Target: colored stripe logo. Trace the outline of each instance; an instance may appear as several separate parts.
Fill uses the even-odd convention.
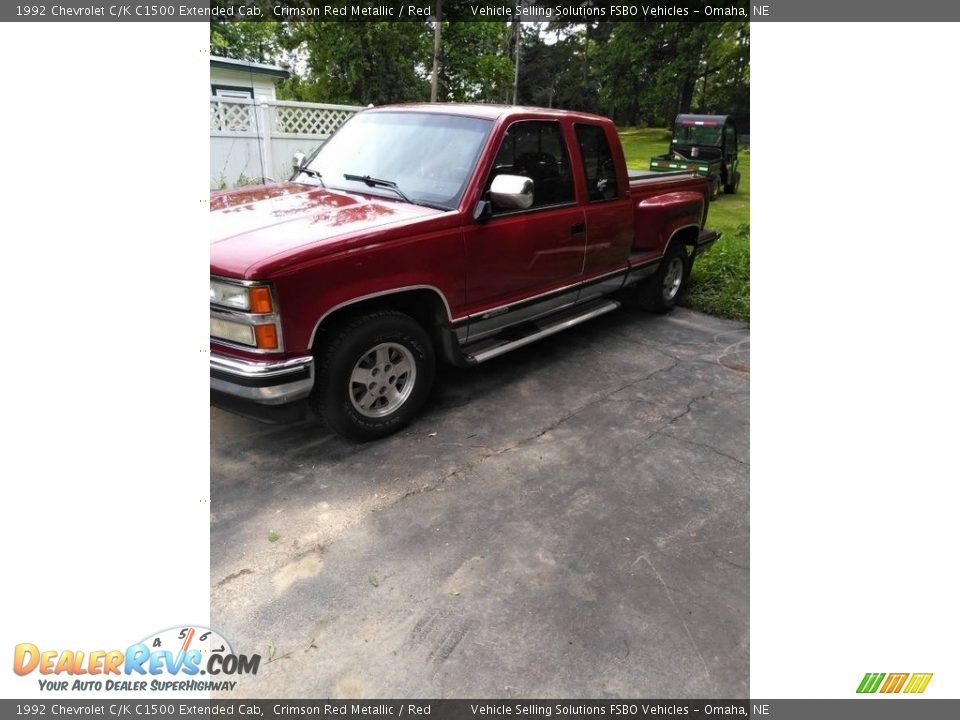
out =
[[[893,673],[889,674],[868,672],[864,676],[856,691],[858,693],[870,694],[879,692],[883,694],[902,693],[918,694],[924,692],[932,677],[933,673]]]

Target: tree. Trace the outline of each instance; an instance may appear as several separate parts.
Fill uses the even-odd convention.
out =
[[[749,128],[749,21],[688,23],[672,22],[580,22],[520,23],[517,31],[511,22],[469,22],[476,0],[444,0],[437,93],[439,101],[476,102],[511,102],[517,41],[520,45],[518,103],[573,109],[610,115],[619,124],[670,125],[679,112],[732,113],[743,131]],[[365,105],[428,100],[430,94],[435,22],[309,22],[211,22],[211,52],[233,58],[263,62],[286,62],[294,66],[295,75],[277,86],[280,98]]]
[[[291,23],[285,45],[306,57],[307,72],[304,77],[285,86],[285,90],[299,99],[320,102],[380,105],[397,102],[426,100],[429,96],[428,70],[432,53],[432,34],[428,23],[398,22],[306,22]]]
[[[550,22],[543,33],[536,26],[524,30],[523,36],[522,62],[520,70],[520,103],[545,104],[549,106],[598,112],[598,86],[601,80],[596,63],[612,29],[612,23],[588,23]]]
[[[597,76],[595,80],[601,109],[619,122],[633,124],[670,125],[677,113],[689,112],[734,114],[745,128],[749,118],[749,24],[745,22],[713,23],[668,23],[617,23],[607,41],[599,47],[596,59]]]
[[[512,28],[505,23],[465,22],[444,22],[442,38],[438,99],[442,101],[467,102],[506,102],[513,80],[513,62],[506,49]]]
[[[210,48],[211,54],[238,60],[266,63],[275,63],[282,52],[282,24],[278,22],[234,22],[218,20],[210,22]]]

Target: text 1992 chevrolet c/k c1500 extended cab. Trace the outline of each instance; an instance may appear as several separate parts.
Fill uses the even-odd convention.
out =
[[[662,312],[671,309],[698,253],[719,237],[704,228],[709,200],[708,181],[688,173],[629,173],[614,124],[606,118],[577,112],[504,106],[431,104],[378,107],[357,114],[298,168],[290,182],[216,192],[211,195],[211,403],[265,419],[298,419],[312,409],[336,432],[355,439],[373,439],[398,430],[420,410],[430,393],[437,358],[461,366],[477,364],[617,308],[625,300]]]

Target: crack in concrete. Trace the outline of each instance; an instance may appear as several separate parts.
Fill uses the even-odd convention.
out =
[[[711,365],[718,365],[741,376],[749,376],[750,370],[748,363],[740,363],[728,364],[723,361],[729,357],[750,351],[741,349],[742,346],[750,342],[749,328],[738,328],[713,335],[711,342],[716,346],[724,336],[740,333],[747,333],[746,336],[732,343],[727,344],[718,351],[714,358],[708,361],[695,358],[682,358],[686,362],[699,362]],[[611,331],[612,334],[630,343],[667,356],[677,360],[682,360],[679,356],[666,352],[664,344],[649,339],[642,341],[633,338],[621,332]],[[704,346],[703,342],[676,342],[670,342],[670,346],[695,347]]]
[[[642,377],[629,382],[584,404],[535,434],[517,443],[514,447],[518,447],[526,442],[540,437],[560,426],[582,412],[610,398],[620,392],[646,381],[659,374],[671,372],[680,364],[680,360],[673,358],[673,362],[668,366],[656,369]]]
[[[378,507],[373,508],[371,512],[380,512],[408,498],[425,493],[435,491],[460,472],[459,467],[449,472],[438,478],[435,484],[425,483],[406,491],[393,501]]]
[[[634,563],[635,566],[642,559],[646,563],[657,578],[683,627],[691,644],[698,656],[703,667],[708,684],[712,686],[713,682],[708,666],[695,640],[689,627],[662,576],[646,555],[640,555]]]
[[[715,557],[720,561],[731,566],[742,570],[748,572],[750,571],[750,567],[735,562],[716,553],[711,551],[711,554]]]
[[[663,344],[648,339],[644,341],[638,340],[618,331],[612,331],[611,334],[620,338],[630,343],[651,351],[664,355],[676,361],[681,361],[680,357],[666,351]],[[698,342],[696,343],[673,343],[673,345],[679,345],[700,346],[703,344]]]
[[[248,568],[244,568],[228,575],[216,583],[216,587],[221,587],[226,584],[242,576],[246,575],[253,574],[252,570]]]
[[[477,460],[468,462],[443,475],[435,485],[430,481],[416,489],[405,493],[395,500],[378,508],[378,512],[397,504],[409,497],[434,490],[455,475],[472,471],[485,460],[508,453],[540,438],[589,408],[608,400],[619,392],[644,382],[659,374],[671,372],[685,361],[673,357],[673,362],[668,366],[656,369],[639,378],[633,380],[582,405],[545,427],[513,444],[482,455]],[[635,449],[654,436],[660,434],[685,442],[683,439],[664,431],[691,412],[696,403],[714,395],[716,390],[692,398],[688,401],[684,410],[643,437],[632,449]],[[748,465],[713,448],[706,448],[735,461],[742,465]]]
[[[438,477],[430,479],[374,507],[371,511],[377,513],[399,504],[408,498],[436,490],[456,475],[470,473],[480,464],[487,460],[510,452],[537,440],[587,410],[612,398],[616,394],[645,382],[659,375],[671,372],[685,362],[699,362],[694,358],[680,358],[658,348],[651,347],[649,343],[642,343],[618,333],[613,332],[627,341],[658,353],[671,360],[670,364],[656,369],[602,394],[577,407],[553,422],[512,444],[481,455],[476,459],[460,465]],[[632,447],[635,449],[656,435],[662,434],[682,442],[699,445],[664,431],[690,413],[698,402],[714,395],[716,390],[691,398],[682,411],[646,435]],[[741,464],[747,466],[749,465],[710,446],[702,446],[707,449]],[[327,546],[320,546],[319,551],[327,550]],[[350,456],[354,452],[348,452],[345,456]]]
[[[670,357],[673,361],[670,365],[656,369],[639,378],[632,380],[585,403],[543,428],[512,444],[494,451],[482,454],[477,459],[458,466],[437,479],[429,480],[419,487],[404,493],[394,500],[378,507],[376,513],[398,504],[409,497],[435,490],[449,479],[458,474],[471,472],[480,464],[486,460],[505,454],[536,440],[588,409],[600,403],[608,400],[614,395],[624,390],[644,382],[659,374],[670,372],[681,364],[680,360],[665,353],[661,353]],[[690,404],[681,416],[690,410]]]
[[[724,452],[716,448],[711,445],[680,437],[674,434],[661,431],[661,434],[674,439],[680,442],[702,448],[710,451],[722,457],[729,459],[742,466],[750,468],[750,462],[744,461],[734,456]]]
[[[660,425],[648,433],[630,448],[632,452],[656,435],[663,434],[668,437],[676,437],[668,433],[662,432],[690,413],[693,407],[696,403],[713,395],[714,391],[695,397],[688,401],[685,409],[675,416],[671,417],[668,421]]]
[[[710,391],[710,392],[697,396],[689,400],[684,410],[673,418],[665,425],[658,429],[655,433],[659,433],[671,426],[689,414],[693,410],[694,405],[714,395],[716,391]]]

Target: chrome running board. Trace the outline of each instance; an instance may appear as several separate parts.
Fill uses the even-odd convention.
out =
[[[602,300],[579,307],[575,307],[529,324],[529,331],[520,337],[511,339],[495,337],[481,341],[472,346],[468,344],[462,350],[470,364],[478,364],[494,358],[612,311],[620,306],[619,302],[611,300]]]

